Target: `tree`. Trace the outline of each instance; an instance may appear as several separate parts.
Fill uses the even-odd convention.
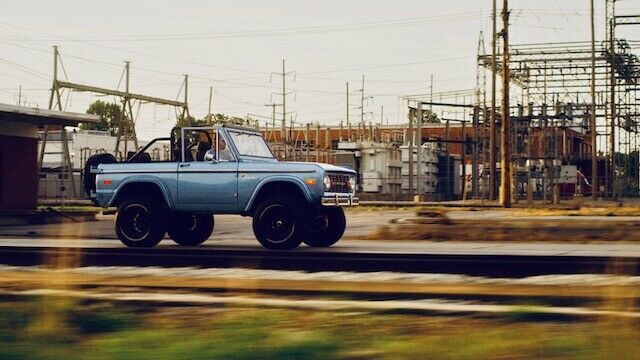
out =
[[[437,115],[433,112],[430,110],[427,109],[423,110],[423,123],[439,123],[441,122]]]
[[[117,133],[122,117],[122,111],[121,106],[115,103],[108,103],[101,100],[97,100],[90,104],[86,112],[88,114],[100,115],[101,119],[101,123],[83,123],[80,125],[80,129],[85,130],[95,130],[108,131],[110,135],[115,136]],[[129,127],[128,130],[132,130],[131,121],[126,121]]]
[[[422,123],[440,123],[441,121],[435,113],[430,110],[426,109],[423,109],[422,112],[423,119]],[[412,118],[416,118],[417,114],[417,110],[415,108],[411,108],[410,107],[408,116]]]
[[[225,114],[217,113],[216,114],[208,115],[201,119],[197,119],[191,116],[178,116],[176,123],[176,127],[188,127],[211,126],[218,124],[230,124],[246,126],[253,126],[257,123],[256,119],[248,116],[244,118],[235,116],[230,116]]]

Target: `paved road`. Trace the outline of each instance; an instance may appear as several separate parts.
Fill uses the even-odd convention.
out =
[[[459,242],[405,241],[389,240],[385,241],[347,240],[367,234],[394,219],[408,218],[413,216],[414,210],[385,210],[383,211],[352,211],[348,213],[348,225],[344,239],[331,248],[322,251],[348,253],[381,253],[474,255],[595,256],[640,257],[640,244],[626,243],[594,243],[584,244],[513,242],[506,243],[496,242]],[[104,216],[100,221],[11,227],[0,227],[0,246],[55,246],[105,247],[109,248],[123,246],[116,239],[113,227],[113,216]],[[212,250],[223,248],[261,249],[254,237],[251,227],[251,218],[228,215],[219,215],[211,238],[202,246],[202,250]],[[449,213],[450,218],[464,220],[501,220],[510,218],[509,212],[488,210],[483,212],[457,211]],[[573,217],[567,216],[556,219],[569,222],[602,220],[607,221],[640,221],[640,217]],[[174,246],[173,242],[165,240],[159,246]],[[300,250],[305,252],[306,247],[302,246]]]
[[[65,223],[41,225],[17,226],[0,227],[0,237],[13,236],[78,238],[112,239],[116,239],[113,222],[114,216],[101,216],[98,221],[74,223]],[[347,228],[345,232],[345,238],[353,238],[364,235],[374,230],[380,225],[387,224],[393,219],[413,217],[415,211],[399,210],[391,211],[354,211],[348,213]],[[216,215],[214,231],[211,238],[217,240],[255,240],[251,225],[251,218],[234,215]]]

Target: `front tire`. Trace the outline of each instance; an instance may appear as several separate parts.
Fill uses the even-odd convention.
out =
[[[167,231],[172,240],[178,244],[184,246],[194,246],[199,245],[206,241],[211,236],[214,226],[214,219],[212,215],[201,215],[193,214],[178,213],[170,215],[169,219],[169,223]]]
[[[321,210],[319,217],[313,220],[313,223],[307,235],[307,239],[303,242],[309,246],[314,247],[328,247],[336,243],[343,236],[346,226],[346,220],[344,210],[340,207],[328,207]]]
[[[118,237],[122,243],[129,247],[152,247],[158,244],[164,236],[166,231],[166,214],[162,202],[154,198],[146,197],[131,197],[123,201],[118,208],[116,219],[116,232]]]
[[[282,196],[273,196],[262,201],[257,207],[253,217],[253,231],[258,241],[266,248],[276,250],[287,250],[294,249],[299,246],[302,241],[305,234],[308,223],[304,209],[300,201],[293,198]]]

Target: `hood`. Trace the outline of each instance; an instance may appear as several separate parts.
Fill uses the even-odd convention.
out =
[[[308,166],[310,165],[317,166],[324,170],[328,172],[346,172],[355,174],[356,172],[354,170],[344,167],[342,167],[330,164],[322,163],[302,162],[284,161],[278,163],[282,163],[296,165],[303,165]]]

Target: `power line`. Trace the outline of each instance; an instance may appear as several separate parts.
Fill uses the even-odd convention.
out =
[[[395,27],[421,25],[431,23],[456,22],[475,19],[482,14],[478,12],[474,13],[464,12],[441,15],[400,19],[338,24],[318,26],[293,27],[273,29],[261,29],[226,32],[193,33],[175,34],[160,34],[138,35],[116,36],[95,36],[77,37],[65,36],[65,41],[71,41],[126,42],[151,41],[188,40],[214,39],[277,36],[314,34],[336,32],[370,30],[385,29]],[[51,41],[51,38],[15,38],[19,40],[26,39],[33,41]],[[54,36],[49,33],[48,36]]]

